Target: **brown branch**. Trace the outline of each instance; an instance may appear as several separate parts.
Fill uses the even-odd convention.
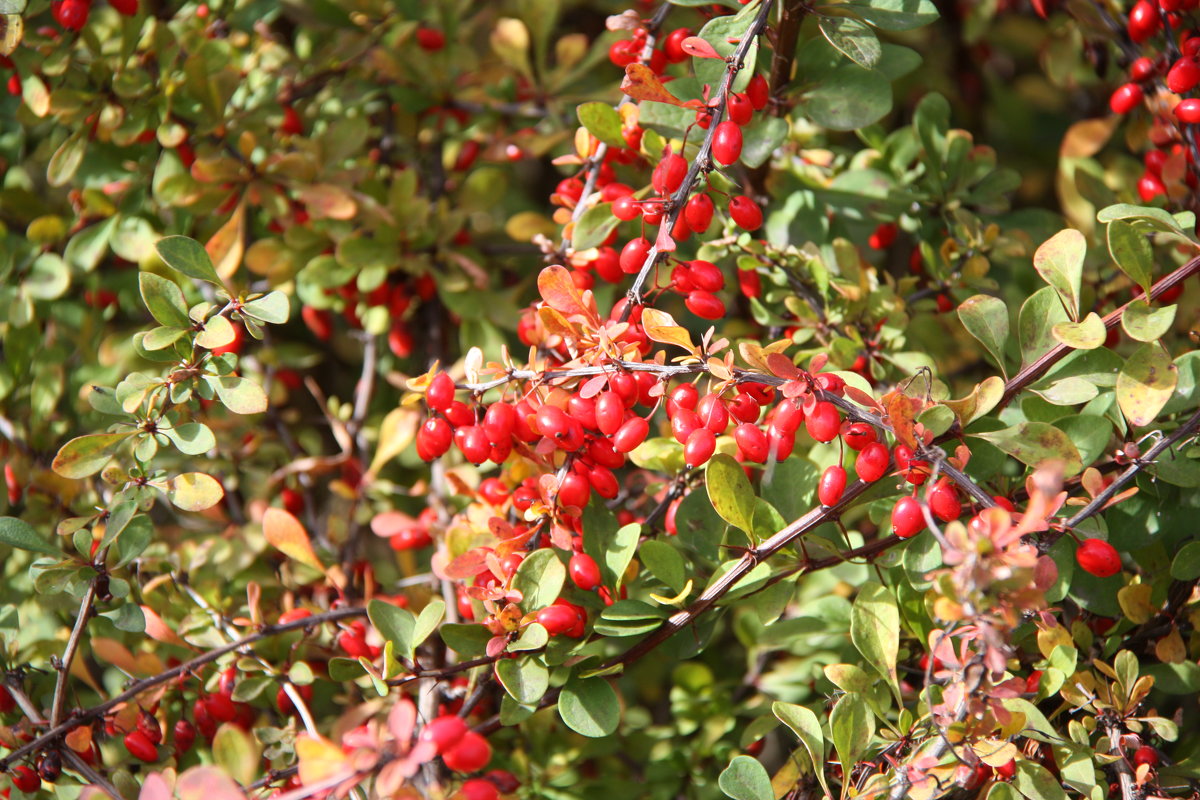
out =
[[[1052,366],[1076,350],[1062,343],[1056,345],[1029,365],[1021,370],[1006,383],[1002,397],[993,412],[997,412],[1005,407],[1022,391],[1039,378],[1049,371]],[[1200,255],[1164,277],[1152,286],[1149,295],[1150,300],[1156,299],[1170,289],[1184,282],[1193,275],[1200,272]],[[1124,312],[1132,303],[1139,301],[1143,298],[1136,298],[1109,313],[1103,319],[1106,330],[1112,330],[1120,324]]]
[[[716,95],[709,101],[710,123],[703,142],[682,183],[667,203],[668,212],[661,221],[659,230],[669,232],[673,230],[686,202],[702,172],[706,173],[714,167],[711,152],[716,133],[725,113],[726,99],[751,47],[766,26],[774,0],[762,0],[762,5],[756,17],[732,55],[727,60],[727,67]],[[641,290],[650,272],[665,253],[658,249],[657,237],[627,294],[628,302],[620,320],[626,322],[634,306],[642,303]]]
[[[49,724],[51,728],[56,727],[61,720],[66,697],[66,685],[71,666],[88,621],[91,616],[94,602],[97,592],[97,578],[92,578],[82,599],[76,620],[60,662],[57,666],[58,671],[53,698]]]
[[[809,10],[806,0],[785,0],[777,27],[768,82],[770,93],[767,106],[763,113],[773,117],[783,117],[789,110],[783,99],[784,89],[790,84],[800,31],[805,16]],[[762,187],[770,167],[770,159],[763,164],[749,171],[749,184],[753,187]]]
[[[179,665],[153,676],[136,681],[122,693],[98,705],[75,714],[30,742],[19,747],[0,759],[0,771],[8,770],[9,766],[29,754],[43,750],[60,738],[84,723],[101,717],[114,708],[135,698],[141,693],[186,674],[227,654],[280,634],[350,618],[365,616],[366,608],[354,607],[331,611],[292,622],[265,626],[255,633],[205,653]]]

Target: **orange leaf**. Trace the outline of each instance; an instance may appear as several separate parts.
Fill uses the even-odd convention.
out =
[[[897,391],[893,391],[884,396],[883,401],[888,419],[899,442],[914,448],[917,446],[914,434],[914,419],[920,408],[920,402]]]
[[[687,54],[697,58],[719,59],[724,61],[724,57],[719,53],[715,49],[707,40],[696,36],[692,36],[684,39],[681,43],[681,49]]]
[[[780,377],[788,379],[795,380],[802,378],[803,374],[795,365],[789,357],[780,353],[771,353],[765,356],[765,363],[773,374]]]
[[[455,580],[461,580],[473,577],[486,567],[486,553],[481,549],[474,549],[461,554],[445,567],[444,573],[447,578]]]
[[[148,606],[141,606],[145,619],[145,632],[148,637],[160,642],[178,645],[185,645],[185,643],[165,622],[155,611]]]
[[[626,66],[626,76],[621,85],[621,90],[627,95],[636,100],[659,102],[682,107],[681,101],[669,92],[650,68],[644,64],[634,63]]]
[[[313,551],[309,537],[303,525],[290,513],[282,509],[270,508],[265,512],[262,523],[265,536],[268,542],[290,558],[322,571],[325,569]]]
[[[582,314],[588,316],[588,310],[568,270],[558,264],[543,268],[538,277],[538,286],[540,294],[548,306],[566,315]]]
[[[305,205],[312,216],[319,218],[326,218],[340,220],[348,220],[354,217],[357,211],[357,204],[347,191],[337,186],[330,184],[316,184],[299,189],[300,199]]]
[[[230,219],[218,229],[204,246],[218,273],[224,280],[229,280],[237,270],[243,259],[246,227],[245,200],[244,196],[235,209]]]
[[[647,337],[654,341],[665,344],[673,344],[694,353],[696,349],[687,330],[677,324],[670,314],[654,308],[643,309],[642,323],[643,329]]]

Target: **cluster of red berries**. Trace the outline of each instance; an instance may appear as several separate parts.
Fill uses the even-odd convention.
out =
[[[51,4],[51,12],[55,19],[63,28],[78,32],[85,26],[89,17],[93,0],[54,0]],[[138,0],[108,0],[110,6],[124,16],[135,16],[138,12]]]
[[[353,283],[349,283],[336,290],[328,290],[327,294],[337,294],[343,307],[342,316],[352,328],[361,329],[360,310],[380,306],[387,306],[392,323],[387,339],[389,349],[397,358],[407,358],[413,354],[414,339],[406,318],[415,298],[425,303],[431,301],[437,293],[436,283],[430,274],[426,273],[405,282],[385,282],[366,294],[361,294]],[[334,332],[335,317],[332,310],[306,305],[301,308],[301,318],[315,337],[322,341],[330,341]]]
[[[1112,112],[1124,115],[1146,106],[1154,118],[1147,138],[1153,146],[1144,156],[1145,169],[1137,185],[1138,194],[1145,203],[1159,196],[1167,196],[1176,186],[1194,189],[1199,185],[1192,150],[1187,143],[1186,127],[1200,123],[1200,97],[1187,97],[1200,83],[1200,32],[1192,15],[1200,5],[1199,0],[1138,0],[1130,10],[1126,26],[1127,35],[1136,45],[1151,46],[1163,36],[1175,41],[1167,43],[1172,51],[1177,47],[1180,55],[1172,61],[1164,56],[1153,54],[1136,58],[1128,68],[1129,81],[1116,89],[1109,98]]]

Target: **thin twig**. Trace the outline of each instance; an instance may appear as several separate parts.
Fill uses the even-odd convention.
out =
[[[92,608],[97,592],[97,578],[93,578],[89,583],[80,604],[79,612],[59,665],[49,723],[51,728],[56,727],[61,720],[66,698],[66,685],[71,666],[88,621],[91,616]]]
[[[150,677],[136,681],[124,692],[91,708],[82,711],[33,740],[15,749],[0,760],[0,771],[8,770],[9,766],[29,754],[42,750],[75,728],[92,720],[101,717],[114,708],[135,698],[141,693],[186,674],[225,655],[274,636],[323,624],[366,615],[366,608],[353,607],[334,610],[292,622],[265,626],[257,632],[223,646],[213,649],[177,666]]]

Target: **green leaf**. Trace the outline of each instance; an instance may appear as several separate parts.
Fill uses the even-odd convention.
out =
[[[198,333],[195,339],[196,345],[207,349],[213,349],[223,347],[233,342],[237,335],[232,323],[225,316],[214,316],[204,322],[204,329]]]
[[[723,519],[748,534],[752,534],[755,497],[753,490],[740,464],[730,455],[719,453],[709,460],[705,473],[705,481],[708,495],[714,508]]]
[[[495,669],[497,677],[507,693],[516,701],[524,705],[533,705],[540,701],[549,687],[549,671],[540,661],[531,657],[515,658],[497,661]]]
[[[1138,427],[1150,425],[1170,399],[1177,385],[1179,374],[1168,353],[1158,344],[1147,343],[1143,345],[1128,358],[1117,377],[1116,394],[1119,407],[1131,425]]]
[[[989,442],[1024,464],[1034,467],[1047,460],[1057,460],[1063,462],[1066,476],[1072,476],[1081,471],[1083,466],[1078,450],[1066,433],[1050,424],[1043,422],[1026,422],[997,431],[967,434]]]
[[[444,616],[446,605],[443,599],[435,598],[427,603],[417,617],[412,636],[413,650],[425,641],[437,628]]]
[[[658,579],[676,593],[681,592],[687,582],[687,573],[685,561],[676,548],[667,542],[648,538],[639,549],[639,557],[645,567]]]
[[[1107,226],[1107,240],[1110,253],[1119,268],[1148,294],[1152,282],[1153,262],[1153,253],[1150,243],[1145,234],[1129,223],[1121,220],[1112,220]]]
[[[1065,229],[1056,234],[1041,245],[1035,253],[1033,261],[1034,267],[1046,282],[1056,291],[1071,318],[1076,319],[1079,313],[1080,293],[1082,270],[1086,253],[1086,239],[1082,233],[1074,229]]]
[[[1169,331],[1176,318],[1177,306],[1154,307],[1143,298],[1134,300],[1126,306],[1121,318],[1122,327],[1131,338],[1143,342],[1156,342]]]
[[[131,519],[116,542],[117,557],[114,568],[120,568],[130,563],[144,552],[153,538],[154,528],[149,516],[144,514],[138,514]]]
[[[836,131],[852,131],[875,123],[891,111],[893,103],[890,79],[879,69],[866,70],[854,63],[844,63],[839,67],[819,79],[814,87],[804,97],[801,107],[805,115],[818,125]]]
[[[77,479],[84,478],[99,472],[106,465],[123,442],[130,437],[132,433],[106,433],[80,436],[67,442],[59,451],[52,463],[52,469],[62,477]]]
[[[287,295],[280,291],[273,291],[263,296],[242,305],[242,313],[259,320],[273,324],[283,324],[288,321],[290,314],[290,303]]]
[[[1013,786],[1028,800],[1067,800],[1067,795],[1061,786],[1059,781],[1044,766],[1025,759],[1017,759],[1016,773],[1013,779]]]
[[[75,175],[82,163],[87,147],[88,140],[83,131],[79,131],[68,137],[58,148],[48,162],[47,173],[47,182],[54,187],[60,187],[69,183]]]
[[[449,648],[465,658],[471,658],[483,655],[491,635],[485,627],[479,624],[454,624],[448,623],[442,625],[438,632],[442,639]]]
[[[375,599],[368,604],[368,616],[373,626],[378,630],[385,640],[393,642],[398,652],[406,658],[411,659],[414,651],[414,636],[416,625],[416,617],[408,610],[387,602]]]
[[[719,787],[726,796],[739,800],[774,800],[775,796],[769,775],[761,762],[750,756],[741,755],[733,758],[730,763],[721,773],[718,780]]]
[[[578,250],[585,250],[601,245],[616,228],[620,221],[613,216],[610,203],[598,203],[586,211],[574,225],[572,239],[572,246]]]
[[[219,728],[213,740],[212,750],[213,760],[225,773],[243,786],[253,782],[257,774],[260,761],[262,748],[252,736],[233,723],[226,723]],[[224,800],[219,794],[214,800]]]
[[[850,632],[852,641],[857,649],[879,674],[889,681],[898,696],[898,683],[896,665],[899,647],[900,623],[899,608],[891,591],[878,583],[868,582],[861,587],[852,607]]]
[[[109,240],[119,221],[119,215],[113,215],[105,220],[82,229],[71,238],[64,251],[64,257],[70,265],[84,272],[91,272],[98,266],[107,250]]]
[[[702,84],[717,86],[723,77],[727,65],[724,59],[730,57],[737,48],[740,41],[748,31],[759,9],[759,3],[749,3],[741,8],[737,14],[718,16],[711,19],[701,28],[697,35],[709,43],[723,58],[717,59],[692,57],[692,61],[696,79]],[[743,63],[743,68],[734,79],[732,86],[733,92],[742,92],[754,74],[759,45],[756,40],[750,47]]]
[[[936,21],[939,15],[935,5],[931,0],[851,0],[839,6],[875,26],[890,31],[903,31],[918,28]]]
[[[534,622],[526,626],[522,631],[520,636],[509,644],[507,650],[513,652],[539,650],[545,647],[549,640],[548,632],[541,624]]]
[[[218,286],[223,286],[223,282],[217,273],[207,252],[201,244],[193,239],[183,236],[167,236],[157,241],[155,248],[162,259],[167,265],[191,278],[208,282]]]
[[[1116,220],[1129,221],[1140,226],[1167,233],[1183,233],[1180,223],[1173,215],[1161,208],[1123,204],[1117,204],[1106,207],[1097,213],[1097,220],[1102,223],[1110,223]]]
[[[365,674],[365,670],[357,659],[352,659],[344,657],[334,657],[329,660],[328,669],[330,679],[339,682],[347,682],[359,679]]]
[[[158,351],[169,347],[189,333],[186,329],[161,326],[146,332],[141,341],[141,346],[148,351]]]
[[[790,128],[787,119],[778,117],[763,116],[762,118],[743,128],[743,147],[741,157],[742,163],[751,168],[757,168],[766,163],[787,138]]]
[[[1054,347],[1057,343],[1053,333],[1054,326],[1059,323],[1070,321],[1054,289],[1050,287],[1045,287],[1032,294],[1022,305],[1018,319],[1018,326],[1023,366],[1031,363]]]
[[[847,764],[856,763],[866,751],[874,734],[874,717],[862,696],[857,694],[844,694],[834,707],[830,715],[830,729],[835,748],[842,763]]]
[[[59,557],[63,555],[62,551],[45,540],[37,534],[33,527],[24,521],[13,517],[0,517],[0,543],[12,547],[52,556]]]
[[[201,511],[211,507],[220,501],[224,495],[224,487],[214,478],[206,473],[193,472],[179,475],[164,482],[164,489],[170,502],[178,508],[189,511]]]
[[[139,277],[139,289],[144,302],[153,317],[163,326],[186,329],[191,327],[192,321],[188,316],[186,302],[182,291],[178,285],[172,281],[150,272],[140,272]]]
[[[66,292],[70,285],[70,270],[63,258],[55,253],[42,253],[34,261],[21,284],[30,297],[36,300],[56,300]]]
[[[23,13],[27,4],[27,0],[0,0],[0,14],[13,15],[19,15]]]
[[[253,414],[265,412],[268,406],[268,400],[266,394],[260,386],[249,379],[231,376],[219,377],[206,376],[206,380],[213,388],[222,404],[231,411],[238,414]]]
[[[811,709],[800,705],[777,701],[772,704],[772,713],[793,731],[801,742],[810,760],[810,767],[815,773],[827,797],[831,795],[824,772],[825,758],[825,747],[821,721]]]
[[[1175,556],[1171,563],[1170,572],[1172,578],[1181,581],[1189,581],[1200,577],[1200,542],[1194,541],[1183,546]]]
[[[178,450],[186,455],[201,455],[216,447],[216,440],[214,434],[207,425],[197,422],[188,422],[169,428],[163,428],[162,432],[171,440]]]
[[[1107,336],[1107,330],[1101,317],[1094,312],[1090,312],[1079,322],[1058,322],[1052,326],[1051,331],[1054,338],[1059,342],[1077,350],[1088,350],[1095,349],[1103,345]]]
[[[579,121],[584,128],[595,137],[609,146],[621,148],[625,147],[626,143],[622,134],[622,124],[621,117],[611,105],[601,102],[588,102],[580,105],[577,110]]]
[[[558,712],[563,721],[569,728],[582,735],[591,738],[600,738],[608,736],[615,732],[620,720],[620,704],[616,692],[605,678],[596,677],[582,680],[572,679],[564,686],[558,702]]]
[[[1005,346],[1010,330],[1007,304],[998,298],[980,294],[969,298],[960,305],[957,311],[959,318],[968,332],[984,346],[993,361],[1000,369],[1003,374],[1007,375],[1004,357]]]
[[[512,587],[522,595],[521,607],[527,613],[538,610],[551,604],[558,597],[566,577],[566,569],[553,548],[543,548],[530,553],[520,564],[513,578]]]
[[[831,16],[820,16],[819,26],[822,33],[833,46],[847,57],[863,68],[873,69],[879,61],[882,51],[879,40],[872,29],[860,20],[851,17]]]

